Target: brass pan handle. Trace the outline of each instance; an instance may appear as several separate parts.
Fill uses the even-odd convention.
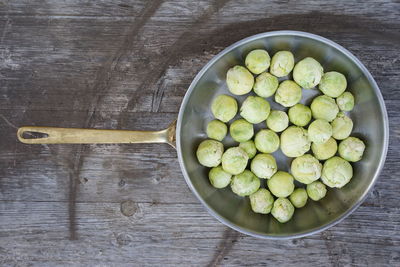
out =
[[[120,130],[85,129],[73,128],[44,127],[36,126],[25,126],[18,129],[17,134],[18,139],[23,143],[30,144],[110,144],[133,143],[167,143],[175,148],[175,142],[176,120],[166,129],[158,131],[142,131]],[[46,137],[32,138],[26,138],[29,133],[33,134],[34,133],[44,134]]]

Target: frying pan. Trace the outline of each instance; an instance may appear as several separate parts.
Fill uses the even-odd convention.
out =
[[[322,231],[338,223],[355,210],[364,200],[376,181],[384,164],[388,145],[388,117],[380,90],[369,72],[357,58],[341,46],[325,38],[309,33],[294,31],[276,31],[263,33],[246,38],[228,47],[213,58],[196,76],[188,89],[181,105],[177,121],[166,129],[159,131],[137,131],[57,128],[53,127],[21,127],[17,134],[19,141],[29,144],[46,144],[77,143],[81,144],[98,143],[167,143],[176,148],[181,169],[187,184],[209,213],[226,225],[242,233],[262,238],[283,239],[302,237]],[[349,114],[354,123],[354,129],[352,135],[362,138],[367,147],[362,160],[353,164],[354,177],[343,189],[329,189],[325,198],[317,202],[309,200],[306,206],[296,210],[292,219],[284,224],[278,223],[272,216],[252,213],[248,198],[242,198],[232,193],[229,187],[224,189],[216,189],[211,186],[207,177],[208,169],[200,165],[196,159],[195,152],[199,143],[206,138],[205,129],[207,123],[213,119],[209,106],[216,95],[229,94],[225,81],[225,76],[228,69],[237,64],[243,65],[244,57],[250,50],[264,47],[271,55],[280,50],[289,50],[293,52],[296,62],[307,56],[313,57],[321,63],[325,71],[338,71],[345,74],[348,82],[348,89],[356,98],[356,107]],[[279,170],[289,171],[290,161],[279,150],[273,154],[277,161]],[[311,99],[319,94],[319,90],[303,90],[303,97],[301,103],[309,104]],[[224,142],[225,147],[238,145],[229,136]],[[28,133],[44,133],[44,138],[29,138]],[[272,109],[284,109],[269,99]],[[255,125],[256,131],[265,127],[265,123]],[[234,96],[241,103],[246,96]]]

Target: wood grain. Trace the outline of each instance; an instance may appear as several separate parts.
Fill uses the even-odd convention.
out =
[[[94,266],[170,265],[199,266],[253,266],[257,265],[290,266],[339,266],[346,265],[367,266],[400,266],[400,210],[398,206],[400,185],[398,164],[400,160],[400,57],[400,4],[394,1],[381,0],[358,2],[340,1],[154,1],[62,1],[0,1],[0,129],[3,140],[0,144],[0,264],[6,266]],[[176,117],[183,97],[193,77],[210,59],[228,45],[252,34],[281,29],[300,30],[319,34],[341,44],[357,56],[371,72],[378,83],[385,99],[390,121],[390,144],[385,167],[375,187],[361,207],[340,224],[320,234],[300,239],[285,241],[271,241],[252,238],[230,230],[208,214],[188,188],[179,169],[175,151],[167,145],[41,145],[35,146],[18,143],[15,136],[16,128],[25,125],[156,130],[167,127]]]

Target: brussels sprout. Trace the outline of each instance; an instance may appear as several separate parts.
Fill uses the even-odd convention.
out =
[[[234,118],[238,110],[238,107],[237,102],[233,97],[226,95],[220,95],[214,99],[211,106],[211,110],[215,118],[219,119],[223,122],[227,122]]]
[[[231,174],[235,175],[243,172],[245,169],[247,165],[248,161],[249,158],[247,154],[242,148],[238,147],[233,147],[228,149],[223,153],[222,158],[222,166],[223,170]]]
[[[345,160],[336,156],[329,159],[324,163],[322,171],[321,179],[324,184],[331,187],[341,188],[349,182],[353,175],[353,170],[351,164]]]
[[[257,154],[251,163],[251,170],[257,177],[265,179],[267,178],[268,179],[277,172],[277,166],[275,158],[272,155],[268,154]]]
[[[353,127],[353,123],[351,119],[342,112],[341,111],[333,121],[331,125],[332,125],[332,135],[335,139],[340,140],[342,140],[346,138],[351,134]]]
[[[231,188],[233,192],[240,196],[247,196],[252,194],[258,190],[260,186],[260,181],[252,172],[248,170],[244,170],[244,171],[237,175],[233,176],[231,183]]]
[[[224,150],[223,144],[218,141],[212,140],[203,140],[198,147],[196,154],[199,161],[201,165],[208,167],[214,167],[218,166],[221,162],[221,158],[223,154]]]
[[[344,93],[337,98],[336,97],[336,102],[340,110],[345,111],[351,111],[354,107],[354,101],[355,103],[354,96],[349,92],[344,92]]]
[[[290,110],[288,112],[290,122],[298,126],[304,126],[308,124],[310,122],[311,118],[312,117],[310,108],[302,104],[297,104],[288,109]]]
[[[231,93],[235,95],[243,95],[248,93],[252,90],[254,83],[254,78],[252,74],[244,67],[237,65],[228,70],[226,80],[228,88]]]
[[[255,80],[254,88],[253,89],[254,91],[258,96],[266,98],[272,96],[276,91],[278,87],[279,83],[278,78],[277,78],[269,73],[265,72],[257,76]]]
[[[329,122],[336,118],[336,114],[337,115],[339,111],[338,107],[335,102],[335,100],[327,96],[324,95],[314,98],[311,104],[311,108],[312,114],[315,119],[323,119]]]
[[[321,80],[319,86],[320,91],[324,93],[325,95],[336,98],[337,97],[341,95],[345,90],[347,86],[347,82],[345,76],[339,72],[331,71],[332,72],[328,72],[323,75]]]
[[[222,122],[218,120],[212,120],[212,121],[208,123],[206,131],[208,137],[215,140],[222,141],[225,137],[227,133],[227,126]]]
[[[311,155],[307,154],[302,156],[298,157],[292,161],[291,166],[291,172],[295,179],[300,182],[305,184],[309,184],[319,179],[321,175],[322,168],[322,164],[314,157]]]
[[[267,119],[268,116],[270,112],[270,106],[268,102],[264,99],[260,97],[256,96],[248,96],[243,103],[240,110],[240,115],[249,122],[255,124],[259,123]]]
[[[294,66],[294,58],[293,54],[289,51],[279,51],[272,57],[270,69],[271,74],[275,75],[277,77],[283,77],[288,75],[292,70]]]
[[[325,185],[319,181],[315,181],[312,183],[307,185],[307,193],[310,198],[315,201],[317,201],[326,196],[327,190]]]
[[[337,144],[336,140],[331,137],[326,142],[321,144],[313,143],[312,142],[311,148],[314,155],[318,160],[324,160],[328,159],[332,157],[336,154],[337,150]]]
[[[255,145],[257,149],[261,152],[266,153],[272,153],[276,151],[279,147],[279,143],[280,143],[278,135],[274,132],[270,130],[264,129],[258,132],[255,137]]]
[[[307,57],[296,64],[293,71],[293,78],[296,83],[305,89],[310,89],[314,87],[320,83],[322,75],[323,75],[323,69],[319,62],[314,59],[310,57]]]
[[[230,184],[232,175],[224,171],[221,166],[217,166],[219,167],[213,167],[209,172],[209,177],[208,175],[211,184],[216,188],[223,188]]]
[[[284,130],[288,127],[289,121],[288,115],[283,111],[276,110],[272,110],[269,115],[266,121],[267,127],[276,132],[280,132]]]
[[[328,141],[329,137],[330,139],[332,135],[332,127],[330,123],[325,120],[321,119],[317,119],[310,124],[308,128],[308,132],[309,140],[313,142],[318,144],[322,144]]]
[[[308,196],[306,190],[303,188],[298,188],[293,191],[289,198],[294,207],[299,208],[301,208],[305,206],[307,202]]]
[[[257,152],[257,150],[253,141],[252,140],[248,140],[248,141],[240,143],[239,146],[241,148],[248,154],[249,158],[249,159],[253,159]]]
[[[248,70],[249,69],[252,73],[256,74],[259,74],[267,70],[270,65],[270,57],[267,51],[266,51],[262,49],[257,49],[252,51],[246,56],[245,60],[245,64]]]
[[[294,190],[294,183],[293,176],[290,174],[286,172],[280,171],[278,171],[267,181],[268,187],[272,194],[276,196],[277,197],[286,197],[290,195]]]
[[[233,139],[238,142],[244,142],[249,140],[253,137],[254,133],[253,125],[245,120],[243,119],[238,119],[233,122],[230,126],[230,134]]]
[[[266,214],[270,213],[271,210],[274,202],[274,199],[270,192],[267,189],[261,188],[256,192],[254,193],[249,196],[252,210],[257,213]]]
[[[348,161],[355,162],[359,161],[362,157],[365,149],[365,145],[363,141],[355,137],[349,137],[344,140],[340,142],[338,150],[339,151],[339,155],[344,159]]]
[[[284,154],[289,157],[298,157],[304,154],[310,149],[311,143],[308,138],[307,130],[301,127],[293,126],[289,126],[286,130],[282,132],[280,139],[280,146],[283,153]]]
[[[294,82],[290,80],[284,80],[279,86],[276,92],[275,97],[275,101],[285,107],[289,107],[293,106],[299,102],[301,100],[302,96],[302,92],[300,87]]]
[[[274,203],[272,208],[271,213],[274,217],[276,219],[281,223],[285,223],[291,219],[294,213],[294,207],[290,201],[288,199],[284,198],[278,198]]]

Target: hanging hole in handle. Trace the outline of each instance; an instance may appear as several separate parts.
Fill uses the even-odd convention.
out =
[[[41,139],[49,137],[50,136],[46,133],[30,131],[25,131],[23,132],[22,132],[20,136],[25,139]]]

